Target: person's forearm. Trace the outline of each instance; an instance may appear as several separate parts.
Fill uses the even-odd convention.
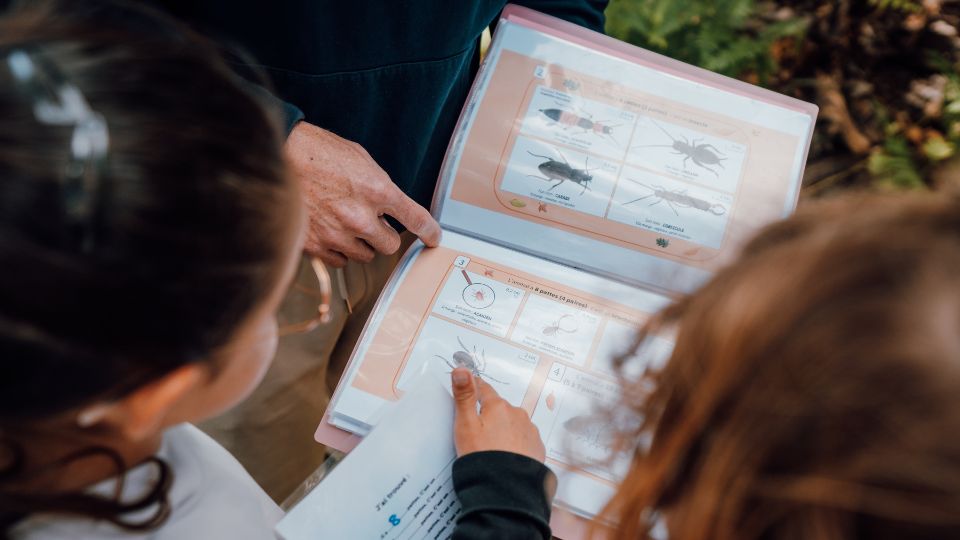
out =
[[[549,522],[551,503],[557,479],[548,468],[536,460],[515,453],[496,451],[486,451],[468,454],[458,458],[453,467],[454,486],[461,504],[462,512],[452,537],[456,540],[502,539],[551,539]]]

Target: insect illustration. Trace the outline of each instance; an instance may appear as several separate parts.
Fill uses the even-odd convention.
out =
[[[462,295],[465,302],[471,307],[477,309],[485,309],[494,303],[495,299],[495,293],[491,287],[483,283],[473,283],[464,288]]]
[[[719,179],[719,173],[710,167],[715,166],[723,168],[721,162],[728,158],[722,157],[723,153],[710,144],[698,144],[698,139],[688,140],[684,136],[682,141],[675,138],[658,123],[651,119],[652,122],[665,134],[672,140],[672,144],[668,145],[646,145],[636,146],[632,148],[645,148],[658,147],[672,148],[677,155],[684,155],[683,166],[686,167],[687,162],[691,160],[698,166],[712,173]]]
[[[496,296],[495,291],[489,285],[471,280],[466,270],[461,270],[461,273],[467,283],[461,294],[466,304],[473,308],[480,309],[485,309],[494,303]]]
[[[558,181],[547,190],[551,191],[558,186],[567,181],[573,182],[583,187],[581,195],[590,189],[588,185],[593,179],[592,175],[588,174],[590,169],[586,168],[588,158],[585,158],[585,169],[577,169],[571,166],[558,150],[557,152],[563,161],[561,162],[547,156],[540,155],[527,151],[530,155],[547,160],[538,165],[538,170],[545,176],[528,175],[528,176],[548,181]]]
[[[564,88],[568,90],[573,91],[579,90],[580,86],[579,82],[573,79],[564,79],[563,84]]]
[[[510,384],[494,378],[486,374],[486,360],[484,350],[478,352],[475,345],[471,352],[458,335],[457,340],[461,347],[461,350],[454,352],[452,356],[452,362],[440,355],[434,355],[443,360],[452,369],[459,367],[463,367],[468,369],[472,372],[474,376],[482,377],[501,384]]]
[[[667,190],[661,186],[651,186],[630,180],[646,188],[652,190],[650,194],[630,201],[622,204],[625,206],[647,198],[654,197],[656,201],[647,206],[652,206],[665,201],[678,217],[677,208],[693,208],[719,216],[725,214],[726,209],[722,204],[716,203],[712,204],[708,201],[686,194],[686,190]]]
[[[592,120],[592,116],[585,112],[581,115],[562,108],[546,108],[538,111],[554,123],[564,126],[575,127],[581,129],[581,133],[591,132],[599,136],[607,136],[615,145],[618,142],[613,138],[614,128],[620,125],[609,125],[604,121],[596,121]]]
[[[492,278],[494,274],[493,270],[489,269],[485,269],[484,272],[484,276]]]
[[[538,212],[547,213],[547,207],[545,203],[539,203],[538,208]]]
[[[608,449],[612,443],[614,434],[612,428],[609,424],[602,421],[595,415],[592,414],[588,415],[581,415],[570,417],[562,423],[564,429],[574,436],[577,440],[599,448]]]
[[[665,248],[669,246],[669,240],[661,237],[656,239],[656,244],[658,247]]]
[[[559,319],[542,328],[542,333],[547,336],[554,336],[560,333],[574,333],[578,330],[578,326],[572,316],[568,314],[564,314]],[[574,322],[565,325],[564,323],[567,319],[568,319]]]

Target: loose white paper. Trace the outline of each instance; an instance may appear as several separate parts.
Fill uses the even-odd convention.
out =
[[[375,429],[310,493],[277,525],[276,531],[287,540],[326,538],[394,540],[429,538],[445,539],[450,537],[460,512],[460,506],[452,485],[451,469],[456,456],[452,431],[454,412],[452,397],[435,376],[427,373],[417,381],[400,401],[385,413]]]

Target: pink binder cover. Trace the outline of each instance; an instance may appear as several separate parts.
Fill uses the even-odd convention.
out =
[[[541,13],[529,8],[508,3],[501,15],[501,19],[527,27],[619,58],[688,80],[693,80],[708,86],[800,112],[816,118],[820,109],[817,105],[800,100],[670,58],[579,26],[575,24]],[[811,129],[805,144],[804,156],[806,156],[812,143],[813,129]],[[801,179],[806,164],[800,170]],[[798,188],[796,199],[800,198]],[[794,199],[794,207],[798,201]]]
[[[330,423],[329,404],[328,409],[325,411],[321,421],[314,435],[315,440],[319,443],[344,453],[348,453],[353,450],[362,439],[362,437],[339,428]]]

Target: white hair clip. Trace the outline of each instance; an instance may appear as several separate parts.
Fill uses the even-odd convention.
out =
[[[103,116],[92,109],[78,87],[65,80],[59,71],[47,62],[33,56],[25,50],[18,49],[9,53],[6,62],[10,72],[19,87],[34,100],[33,112],[37,121],[45,125],[73,127],[70,145],[70,159],[62,179],[63,206],[68,221],[81,229],[81,249],[89,252],[93,247],[96,206],[100,172],[109,150],[109,137],[107,125]]]

